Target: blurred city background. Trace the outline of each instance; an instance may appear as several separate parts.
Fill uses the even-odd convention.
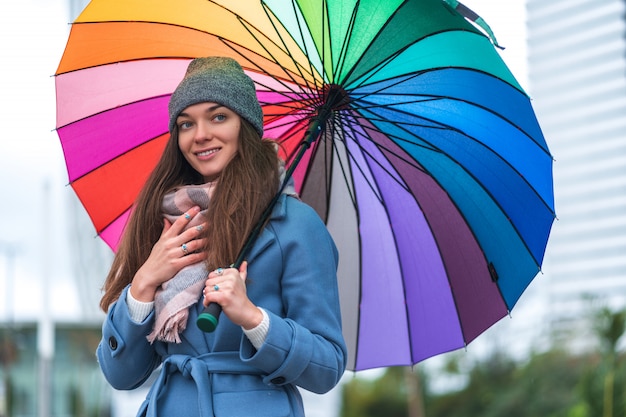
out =
[[[623,336],[626,318],[626,0],[465,0],[465,4],[486,19],[503,47],[502,56],[529,94],[554,158],[555,198],[558,218],[553,227],[543,268],[510,314],[463,350],[432,358],[411,369],[398,368],[347,374],[337,388],[325,396],[304,393],[309,416],[528,416],[609,417],[626,414],[626,371]],[[84,0],[11,0],[0,4],[2,120],[4,131],[0,144],[0,322],[0,416],[133,416],[146,391],[126,393],[112,390],[102,378],[94,356],[103,315],[98,308],[100,288],[113,254],[99,239],[68,184],[61,151],[55,131],[54,73],[63,51],[70,23],[88,2]]]

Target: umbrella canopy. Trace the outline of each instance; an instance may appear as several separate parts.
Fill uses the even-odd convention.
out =
[[[349,347],[349,370],[399,365],[412,365],[428,357],[465,346],[511,310],[522,293],[539,271],[553,219],[552,159],[528,98],[494,48],[491,39],[458,12],[459,2],[438,0],[237,0],[179,0],[93,0],[74,23],[57,74],[57,129],[65,155],[69,179],[102,238],[115,250],[132,203],[168,139],[167,102],[192,57],[219,55],[235,58],[255,82],[264,113],[265,135],[282,143],[285,160],[291,164],[308,132],[315,129],[316,137],[292,172],[302,198],[315,208],[336,240],[340,254],[339,281],[345,337]]]

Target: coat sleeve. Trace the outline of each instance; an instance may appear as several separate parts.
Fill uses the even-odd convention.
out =
[[[110,308],[102,327],[102,338],[96,352],[99,364],[106,379],[115,389],[128,390],[136,388],[146,381],[153,371],[160,363],[160,357],[146,338],[152,327],[154,319],[154,311],[141,323],[134,322],[130,317],[126,300],[127,287],[122,293],[120,297]]]
[[[257,351],[246,338],[242,338],[242,359],[266,372],[265,382],[276,385],[293,384],[316,393],[326,393],[338,383],[345,369],[347,353],[341,330],[341,319],[337,281],[338,254],[334,243],[324,224],[313,209],[294,199],[286,198],[287,210],[285,220],[270,224],[276,235],[282,256],[282,277],[281,282],[284,317],[269,310],[270,326],[264,345]]]

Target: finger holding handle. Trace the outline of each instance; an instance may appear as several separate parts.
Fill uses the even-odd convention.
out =
[[[210,302],[204,309],[197,319],[196,323],[198,327],[204,332],[210,333],[214,331],[219,321],[219,316],[222,312],[222,308],[219,304],[214,302]],[[219,276],[223,272],[223,268],[219,268],[213,272]],[[215,291],[219,290],[219,288],[216,284],[214,288]]]
[[[247,263],[243,262],[239,269],[232,266],[227,269],[219,268],[209,274],[204,292],[206,309],[199,315],[196,324],[203,332],[210,332],[214,331],[218,323],[223,307],[219,303],[223,304],[226,309],[226,313],[235,324],[243,326],[250,326],[255,319],[254,314],[258,310],[247,297],[245,289],[245,282],[247,275]],[[213,301],[205,299],[208,298]]]

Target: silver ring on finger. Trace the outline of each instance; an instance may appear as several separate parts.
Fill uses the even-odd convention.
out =
[[[224,270],[224,269],[220,267],[221,268],[217,268],[215,271],[216,274],[220,276],[223,274]]]
[[[189,254],[189,251],[186,243],[184,243],[181,245],[181,249],[182,251],[184,256]]]

